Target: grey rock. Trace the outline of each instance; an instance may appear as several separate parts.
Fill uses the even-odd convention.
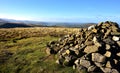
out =
[[[99,49],[99,47],[94,45],[90,45],[92,46],[87,46],[84,50],[85,53],[89,54],[90,53],[97,52]]]
[[[91,65],[90,61],[85,60],[81,59],[80,60],[80,65],[85,66],[83,67],[89,68]]]
[[[112,45],[116,43],[109,37],[105,39],[102,40],[107,44]]]
[[[120,72],[116,69],[112,69],[112,72],[110,73],[118,73]]]
[[[88,68],[88,72],[91,72],[95,71],[95,70],[97,67],[93,65],[92,65]]]
[[[94,28],[93,30],[92,28],[92,32],[97,33],[98,31],[98,30]]]
[[[77,59],[77,61],[76,59],[74,63],[78,66],[80,63],[80,58]]]
[[[94,43],[98,48],[103,46],[102,45],[100,42],[97,41]]]
[[[109,44],[106,44],[106,50],[110,50],[110,48],[111,48]]]
[[[117,41],[118,46],[120,47],[120,41]]]
[[[88,60],[90,61],[91,59],[91,54],[86,54],[82,56],[81,59]]]
[[[108,68],[112,68],[110,61],[107,61],[106,66]]]
[[[49,56],[51,53],[51,49],[50,48],[46,48],[46,52]]]
[[[79,73],[86,73],[87,71],[87,69],[83,66],[79,65],[78,67],[77,65],[77,69]]]
[[[90,30],[96,27],[94,26],[96,25],[92,25],[88,27],[88,30]]]
[[[118,56],[120,57],[120,52],[118,52],[117,55]]]
[[[92,41],[87,41],[86,40],[85,45],[90,46],[94,44],[94,42]]]
[[[95,36],[94,35],[93,40],[94,43],[98,41],[97,37]]]
[[[73,69],[75,70],[76,69],[76,65],[73,65]]]
[[[111,68],[107,68],[101,67],[101,70],[105,73],[111,73],[112,72]]]
[[[97,62],[94,62],[94,63],[96,66],[101,68],[101,67],[105,66],[105,64]]]
[[[111,32],[111,35],[118,36],[120,36],[120,32]]]
[[[106,51],[106,53],[104,55],[107,57],[111,57],[111,52],[110,51]]]
[[[112,39],[115,41],[119,41],[120,37],[115,36],[114,35]]]
[[[114,59],[113,58],[114,64],[117,64],[118,62],[118,60]]]
[[[101,27],[104,22],[100,22],[99,24],[98,22],[98,26]]]
[[[104,38],[108,37],[109,33],[110,35],[111,30],[107,30],[107,31],[104,36]]]
[[[104,63],[106,61],[106,57],[98,53],[92,53],[92,61],[97,62]]]

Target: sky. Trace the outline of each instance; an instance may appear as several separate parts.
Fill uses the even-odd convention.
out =
[[[112,21],[119,22],[120,18],[120,0],[0,0],[0,18],[4,18],[20,20],[26,20],[41,21],[58,22],[96,22],[107,21]]]

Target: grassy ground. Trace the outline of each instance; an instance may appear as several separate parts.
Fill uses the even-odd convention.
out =
[[[60,37],[65,35],[68,34],[74,33],[79,31],[79,29],[75,28],[49,28],[43,27],[45,28],[23,28],[5,29],[0,29],[0,73],[76,73],[76,70],[73,70],[72,67],[64,67],[59,65],[55,63],[57,56],[53,55],[48,56],[45,52],[46,46],[46,44],[50,41],[54,40],[58,40],[59,38]]]
[[[10,38],[19,39],[31,37],[38,37],[49,36],[47,35],[51,36],[58,37],[68,34],[74,33],[79,31],[79,29],[77,28],[64,28],[60,27],[62,28],[56,27],[36,27],[32,28],[18,28],[4,29],[0,29],[0,40],[4,41],[7,40],[12,39]]]

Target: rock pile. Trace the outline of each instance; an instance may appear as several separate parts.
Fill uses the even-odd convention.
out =
[[[109,73],[119,73],[120,71],[120,29],[118,24],[114,22],[106,21],[107,22],[102,22],[97,25],[93,25],[85,29],[80,29],[80,31],[79,33],[67,35],[61,38],[57,41],[53,41],[48,43],[47,46],[46,52],[49,54],[57,54],[58,56],[58,60],[56,62],[64,66],[73,66],[73,69],[77,69],[79,71],[84,70],[91,73],[92,72]]]

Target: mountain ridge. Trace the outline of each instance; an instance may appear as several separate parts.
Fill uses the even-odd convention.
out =
[[[72,22],[74,23],[66,22],[48,22],[36,21],[24,20],[20,20],[8,19],[4,19],[0,18],[0,28],[10,28],[21,27],[25,27],[23,26],[28,27],[65,27],[78,28],[85,28],[91,25],[96,25],[96,23],[76,23]],[[12,26],[12,24],[13,24],[13,25]]]

